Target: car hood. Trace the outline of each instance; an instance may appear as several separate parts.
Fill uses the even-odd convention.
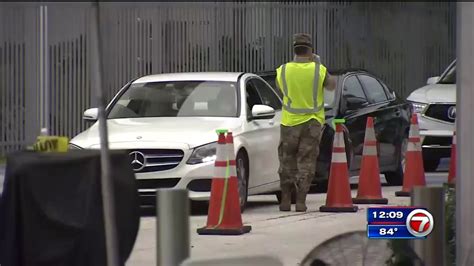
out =
[[[410,101],[425,103],[443,102],[450,103],[456,103],[456,84],[431,84],[418,89],[412,92],[407,99]]]
[[[164,117],[162,118],[138,118],[116,119],[108,120],[108,135],[111,148],[130,147],[131,145],[135,147],[141,147],[174,148],[178,147],[185,148],[190,148],[217,141],[216,129],[228,129],[238,136],[241,125],[241,121],[237,118],[229,118],[175,117]],[[71,143],[84,148],[99,148],[100,146],[98,123],[95,123],[92,127],[72,139]]]

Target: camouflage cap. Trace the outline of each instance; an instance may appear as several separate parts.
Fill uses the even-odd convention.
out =
[[[301,45],[311,47],[312,49],[311,35],[306,33],[298,33],[293,35],[293,46],[297,46]]]

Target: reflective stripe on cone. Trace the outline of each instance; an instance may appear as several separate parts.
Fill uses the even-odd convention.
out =
[[[380,180],[380,176],[379,163],[377,153],[377,143],[375,135],[375,131],[373,125],[373,118],[368,116],[367,120],[363,151],[363,155],[361,164],[361,168],[359,176],[359,180],[357,197],[353,199],[353,203],[360,204],[387,204],[388,200],[382,197],[382,192]]]
[[[227,158],[227,147],[224,133],[220,133],[218,139],[216,151],[216,160],[214,164],[214,178],[226,178]]]
[[[332,157],[330,171],[328,190],[326,200],[326,204],[319,208],[321,212],[356,212],[359,208],[352,204],[348,170],[342,126],[341,124],[336,124],[336,132],[334,136]]]
[[[411,195],[411,191],[414,186],[426,186],[425,176],[423,162],[421,147],[421,139],[419,135],[417,114],[413,114],[411,119],[411,123],[409,135],[409,140],[406,154],[405,158],[406,162],[403,181],[403,186],[402,190],[395,193],[396,196],[403,196],[407,197]]]
[[[209,206],[208,217],[206,226],[201,228],[197,229],[197,233],[201,235],[240,235],[251,231],[251,226],[244,226],[242,222],[241,210],[240,209],[239,185],[236,173],[232,133],[228,132],[225,140],[225,144],[223,148],[226,165],[226,167],[218,167],[225,169],[225,178],[214,178],[212,182],[211,195]]]

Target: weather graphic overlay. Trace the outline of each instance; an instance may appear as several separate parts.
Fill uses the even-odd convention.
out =
[[[425,209],[427,208],[415,207],[400,207],[382,207],[368,208],[367,213],[367,237],[373,239],[424,239],[431,233],[434,227],[434,219],[430,212]]]

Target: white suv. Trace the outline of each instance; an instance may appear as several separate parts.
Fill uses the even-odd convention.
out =
[[[413,111],[418,114],[420,133],[422,144],[424,164],[425,171],[432,171],[436,170],[441,158],[450,157],[451,145],[456,115],[456,60],[454,60],[443,73],[440,77],[432,77],[428,79],[427,85],[412,92],[407,99],[412,103]]]

